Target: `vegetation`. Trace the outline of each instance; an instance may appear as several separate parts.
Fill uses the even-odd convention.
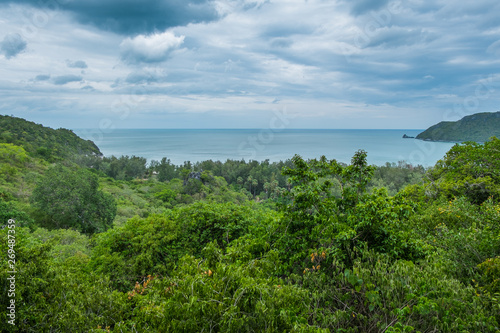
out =
[[[174,166],[167,158],[148,164],[140,157],[99,158],[93,154],[73,152],[62,160],[55,150],[43,157],[19,141],[0,144],[0,225],[0,306],[4,309],[15,299],[15,326],[9,324],[6,310],[0,311],[1,332],[386,332],[500,332],[500,211],[499,188],[500,140],[495,138],[483,144],[469,142],[455,145],[440,162],[428,170],[402,162],[377,167],[366,164],[367,152],[356,151],[349,166],[323,157],[309,161],[297,156],[280,163],[249,161],[212,161]],[[15,254],[15,297],[8,296],[12,274],[8,255]],[[15,231],[15,246],[9,248],[8,235]],[[8,221],[16,220],[14,229]]]
[[[467,116],[456,122],[444,121],[432,126],[423,132],[417,135],[416,139],[435,141],[464,142],[466,141],[485,142],[494,136],[500,138],[500,111],[496,112],[489,112],[479,113]]]
[[[471,201],[478,204],[482,203],[490,197],[499,198],[500,170],[500,161],[497,154],[500,150],[500,140],[494,137],[489,141],[482,145],[475,143],[469,143],[465,145],[456,145],[447,153],[443,160],[439,161],[429,174],[429,179],[432,185],[432,190],[439,194],[447,196],[448,198],[465,196]]]
[[[0,127],[2,131],[0,135],[0,143],[8,143],[23,147],[30,155],[42,158],[51,162],[68,158],[75,154],[82,155],[94,155],[98,156],[102,155],[97,146],[91,140],[84,140],[80,138],[70,130],[60,128],[56,130],[18,118],[11,116],[0,115]]]
[[[52,228],[71,228],[86,233],[92,233],[105,231],[111,225],[116,214],[116,205],[114,200],[111,195],[98,190],[98,177],[86,169],[78,169],[76,172],[61,165],[57,165],[46,171],[45,175],[37,184],[31,197],[32,203],[37,212],[37,219],[41,226]]]

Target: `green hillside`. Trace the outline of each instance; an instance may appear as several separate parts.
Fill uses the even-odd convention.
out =
[[[500,111],[491,113],[489,112],[479,113],[467,116],[456,122],[444,121],[432,126],[423,132],[417,135],[416,139],[432,141],[440,141],[463,142],[467,141],[484,142],[493,136],[500,137]]]
[[[92,144],[69,158],[56,157],[79,150],[78,143],[85,142],[66,130],[51,130],[17,118],[6,117],[10,130],[3,127],[1,134],[16,143],[0,143],[0,309],[0,332],[89,332],[93,333],[148,332],[256,332],[347,333],[500,332],[500,139],[494,138],[482,144],[471,142],[455,145],[434,167],[426,169],[401,162],[378,167],[367,164],[367,151],[357,150],[349,165],[325,158],[306,160],[297,155],[282,162],[207,161],[174,165],[167,158],[149,163],[140,156],[103,157],[92,155]],[[36,150],[47,146],[51,148],[43,158]]]
[[[16,117],[0,115],[0,143],[8,143],[23,147],[28,154],[46,159],[50,157],[53,159],[62,159],[76,154],[81,155],[102,155],[98,147],[91,140],[83,140],[70,130],[61,128],[56,130]]]

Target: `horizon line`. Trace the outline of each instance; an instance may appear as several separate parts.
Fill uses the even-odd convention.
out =
[[[409,130],[413,131],[416,130],[420,130],[424,131],[426,129],[416,128],[288,128],[282,129],[260,128],[145,128],[141,127],[133,128],[120,128],[108,129],[106,130],[111,132],[115,130],[270,130],[276,132],[280,132],[290,130],[396,130]],[[92,127],[94,128],[86,127],[88,128],[71,128],[71,130],[98,130],[99,128]]]

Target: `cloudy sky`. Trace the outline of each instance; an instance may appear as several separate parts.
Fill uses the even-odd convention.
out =
[[[454,1],[448,0],[26,0],[0,0],[0,113],[22,117],[51,127],[84,128],[268,128],[278,114],[287,118],[289,128],[388,128],[423,129],[441,120],[456,120],[471,113],[500,110],[500,2],[496,0]]]

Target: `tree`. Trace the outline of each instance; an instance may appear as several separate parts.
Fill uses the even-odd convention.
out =
[[[29,160],[28,156],[23,148],[12,144],[8,144],[0,143],[0,174],[4,175],[7,181],[11,181],[17,173],[19,169],[22,169]]]
[[[157,168],[159,173],[158,174],[158,180],[162,182],[167,181],[169,181],[175,177],[175,165],[171,164],[171,160],[164,157],[163,157]]]
[[[253,179],[252,182],[253,187],[254,189],[254,193],[253,193],[255,197],[257,187],[258,185],[258,181],[257,179]]]
[[[252,188],[253,180],[254,180],[252,176],[248,176],[247,181],[249,185],[250,194],[251,192],[252,194]]]
[[[17,226],[28,226],[33,223],[32,219],[24,212],[17,208],[15,202],[5,202],[0,195],[0,225],[5,225],[9,219],[14,219]]]
[[[490,141],[480,144],[473,142],[467,142],[458,144],[451,148],[443,159],[437,162],[436,166],[429,172],[430,187],[437,190],[437,193],[445,196],[449,199],[454,197],[465,196],[472,202],[476,204],[480,204],[485,201],[491,196],[497,201],[500,196],[500,139],[492,137]]]
[[[355,213],[356,206],[366,195],[366,187],[374,171],[374,167],[367,164],[365,151],[359,150],[354,155],[349,166],[343,166],[335,160],[327,160],[324,155],[318,160],[314,159],[306,161],[296,154],[293,158],[294,168],[287,167],[283,169],[283,174],[288,176],[293,187],[291,191],[286,193],[287,200],[279,206],[284,215],[279,232],[280,237],[276,243],[284,257],[284,267],[291,270],[301,271],[302,263],[307,256],[309,249],[323,246],[334,247],[331,252],[335,252],[339,256],[347,253],[352,244],[351,240],[356,238],[356,230],[346,222],[346,217]],[[338,183],[341,189],[341,197],[336,197],[334,189]]]
[[[38,211],[43,225],[50,228],[68,228],[75,229],[88,234],[104,231],[111,226],[117,211],[115,200],[111,195],[104,193],[98,189],[98,177],[86,169],[80,169],[73,171],[61,165],[58,165],[48,170],[45,175],[38,183],[34,191],[31,199],[34,206]]]
[[[271,192],[271,187],[269,182],[265,182],[263,186],[264,189],[266,194],[266,198],[269,198],[271,195],[270,190]]]

